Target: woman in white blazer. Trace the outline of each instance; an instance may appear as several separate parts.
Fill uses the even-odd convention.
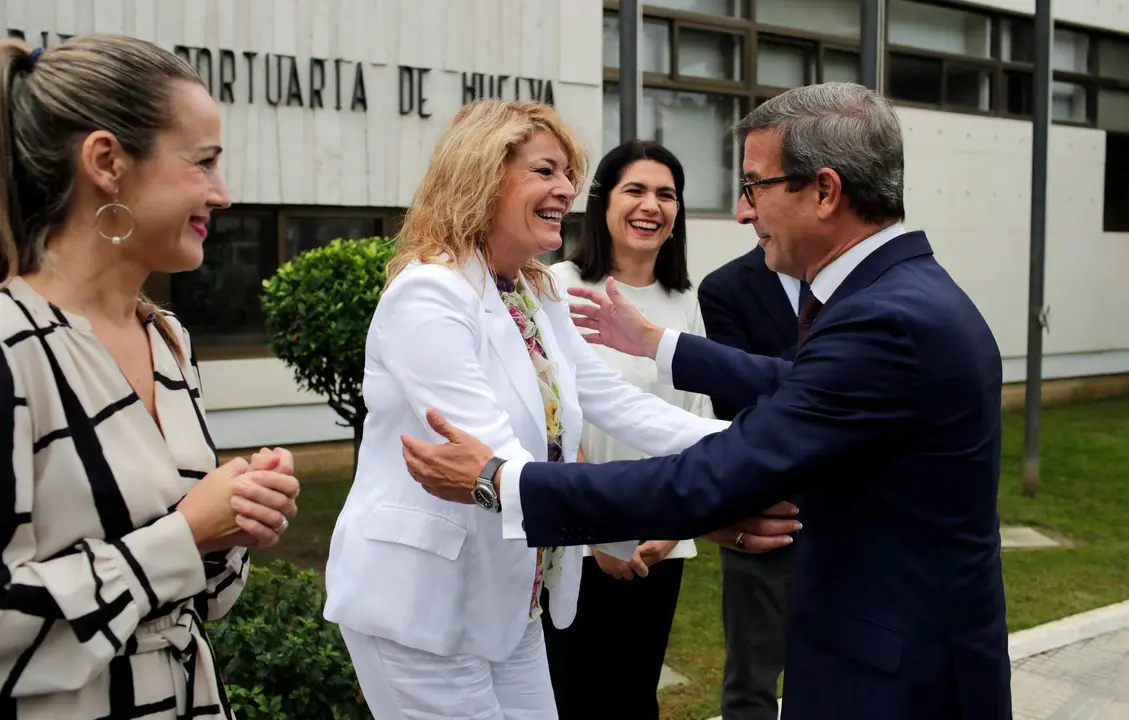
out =
[[[402,455],[401,435],[438,439],[424,417],[430,407],[486,443],[499,457],[574,462],[585,421],[651,455],[672,454],[727,426],[726,422],[700,418],[639,390],[600,360],[571,323],[568,304],[537,257],[561,246],[560,226],[586,174],[586,159],[580,145],[552,108],[538,103],[484,100],[462,108],[441,138],[398,238],[400,246],[368,335],[363,392],[368,410],[356,477],[333,534],[327,570],[326,618],[340,625],[370,709],[379,719],[470,718],[477,720],[553,720],[557,717],[540,621],[541,597],[547,597],[555,625],[566,627],[575,615],[583,552],[580,547],[532,549],[523,541],[503,540],[501,514],[495,510],[446,502],[428,494],[409,475]],[[622,558],[632,558],[634,544],[607,550]]]

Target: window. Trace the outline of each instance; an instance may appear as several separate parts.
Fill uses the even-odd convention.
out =
[[[894,100],[955,110],[987,113],[1000,106],[1011,90],[1001,64],[993,55],[993,37],[995,18],[988,13],[929,4],[915,0],[892,0],[888,6],[888,42],[889,52],[887,92]],[[1008,46],[1009,54],[1023,53],[1021,44]],[[1009,88],[994,101],[993,91],[997,86]]]
[[[814,82],[816,77],[816,60],[818,52],[815,42],[766,36],[758,39],[757,58],[757,84],[768,87],[789,88],[800,87]]]
[[[1100,76],[1121,82],[1129,82],[1129,40],[1121,39],[1105,38],[1098,42],[1097,63],[1097,71]]]
[[[1129,37],[1117,37],[1056,28],[1052,53],[1054,80],[1052,92],[1052,116],[1054,120],[1094,126],[1100,129],[1129,133]]]
[[[241,206],[217,213],[210,227],[203,264],[196,271],[171,275],[155,274],[147,282],[145,290],[152,299],[176,313],[181,321],[192,333],[194,343],[203,358],[219,358],[261,354],[267,342],[259,298],[263,281],[272,276],[279,266],[304,251],[324,245],[336,238],[359,238],[383,234],[389,226],[386,213],[345,209],[304,211],[250,206]]]
[[[1118,232],[1129,233],[1129,134],[1107,133],[1106,140],[1105,187],[1104,202],[1104,231],[1109,232]]]
[[[666,75],[671,72],[670,26],[668,22],[645,19],[639,36],[641,70],[645,73],[656,73]],[[619,68],[619,24],[617,15],[605,12],[603,26],[603,55],[605,67]]]
[[[736,179],[739,173],[739,150],[730,130],[741,118],[740,98],[732,95],[668,90],[644,87],[638,115],[638,134],[640,138],[660,142],[675,154],[683,166],[687,180],[684,195],[687,211],[710,212],[729,212],[736,206]],[[604,83],[604,147],[608,149],[619,145],[619,105],[618,84]]]
[[[291,214],[287,213],[285,217],[285,257],[288,259],[313,248],[321,247],[338,238],[354,239],[372,237],[381,235],[382,222],[380,218],[369,215],[338,217],[328,216]]]
[[[218,214],[212,222],[201,267],[193,272],[170,275],[167,302],[183,324],[191,330],[196,347],[227,345],[243,346],[264,345],[266,340],[259,300],[262,281],[272,275],[279,265],[277,219],[274,213],[260,211],[231,210]]]
[[[926,0],[890,0],[888,7],[888,93],[894,100],[940,108],[1030,119],[1034,105],[1033,65],[1035,57],[1033,19],[983,10],[951,6]],[[1125,92],[1129,92],[1129,38],[1109,36],[1055,25],[1051,54],[1052,72],[1051,109],[1052,121],[1115,130],[1127,129]]]
[[[794,87],[825,81],[859,81],[860,73],[858,45],[862,0],[643,0],[643,21],[639,42],[643,89],[640,103],[638,135],[666,144],[679,158],[687,172],[686,204],[688,212],[732,212],[736,203],[741,151],[731,134],[732,126],[756,103]],[[605,0],[603,51],[605,91],[603,141],[605,150],[619,144],[619,1]]]
[[[678,53],[678,71],[681,76],[722,80],[742,81],[744,60],[743,37],[726,33],[722,34],[690,28],[681,28],[679,32]]]
[[[660,141],[679,157],[688,178],[685,197],[688,212],[731,212],[736,203],[739,158],[731,132],[749,101],[751,84],[748,67],[751,24],[746,18],[747,3],[742,0],[672,0],[646,3],[640,40],[640,60],[643,88],[638,114],[638,137]],[[604,18],[604,66],[603,143],[605,151],[619,144],[619,20],[616,3],[610,2]]]

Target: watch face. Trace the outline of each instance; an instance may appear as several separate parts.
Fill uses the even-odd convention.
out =
[[[496,497],[491,488],[480,486],[476,486],[472,492],[472,496],[476,504],[485,509],[492,510],[496,505]]]

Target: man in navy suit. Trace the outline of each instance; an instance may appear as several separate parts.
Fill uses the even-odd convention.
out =
[[[996,341],[979,311],[936,260],[924,233],[903,231],[903,147],[899,121],[886,100],[859,85],[829,83],[790,90],[758,107],[738,125],[745,147],[740,214],[754,226],[771,269],[808,280],[812,291],[799,312],[799,349],[793,362],[753,355],[700,338],[651,327],[608,283],[609,297],[570,289],[597,304],[574,307],[578,325],[597,331],[588,338],[630,353],[651,356],[676,387],[748,404],[727,430],[705,438],[677,456],[598,464],[495,463],[488,448],[430,412],[431,424],[450,441],[439,445],[404,437],[406,463],[427,491],[454,501],[471,502],[478,474],[500,494],[504,534],[536,546],[596,543],[642,537],[689,538],[715,531],[798,493],[804,528],[796,559],[788,631],[783,713],[785,720],[1001,720],[1011,717],[1010,678],[997,508],[1000,444],[1001,360]]]
[[[778,716],[777,683],[785,662],[785,630],[791,574],[796,545],[766,553],[747,553],[721,548],[722,586],[722,616],[726,650],[721,700],[723,720],[775,720]],[[718,268],[705,277],[697,290],[707,338],[752,354],[794,358],[797,338],[797,316],[802,296],[809,290],[805,282],[771,269],[766,264],[764,248],[758,247]],[[732,421],[746,406],[733,402],[727,393],[711,396],[715,417]]]

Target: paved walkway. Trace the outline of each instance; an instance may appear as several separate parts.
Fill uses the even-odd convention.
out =
[[[1053,650],[1014,661],[1012,679],[1014,720],[1129,720],[1129,629],[1124,629],[1077,642]]]
[[[1102,635],[1013,662],[1013,720],[1126,720],[1129,716],[1129,629]]]

